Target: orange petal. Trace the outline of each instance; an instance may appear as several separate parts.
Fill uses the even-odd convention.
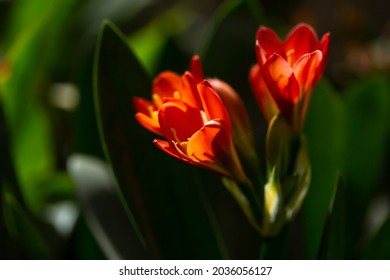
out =
[[[162,99],[172,97],[174,92],[176,91],[181,92],[182,90],[182,85],[181,76],[173,72],[169,71],[165,71],[161,73],[153,80],[152,89],[152,94],[158,94]]]
[[[178,152],[174,146],[170,145],[170,143],[166,141],[156,139],[152,142],[163,151],[176,158],[182,161],[192,165],[213,171],[225,176],[231,177],[231,175],[227,171],[215,164],[206,162],[200,162],[193,160],[188,157],[183,156],[182,154]]]
[[[143,113],[136,113],[135,117],[138,122],[144,127],[150,131],[156,134],[161,135],[163,134],[160,128],[157,118],[153,118],[148,115],[146,115]]]
[[[227,126],[227,127],[231,133],[232,128],[231,125],[230,118],[226,109],[220,98],[213,87],[206,81],[205,81],[198,85],[199,93],[201,98],[202,104],[203,109],[206,114],[208,120],[217,119],[223,119]]]
[[[313,88],[318,81],[322,74],[323,73],[319,73],[322,59],[322,55],[321,51],[317,50],[317,51],[303,55],[294,65],[293,68],[294,75],[299,83],[302,92],[307,93],[311,92]]]
[[[188,104],[189,105],[196,108],[201,108],[201,101],[199,95],[198,89],[197,88],[197,84],[195,81],[194,77],[189,71],[185,72],[182,78],[183,91],[181,92],[182,96],[182,100]]]
[[[269,56],[275,53],[284,56],[283,48],[283,44],[278,36],[273,30],[269,28],[264,26],[260,26],[257,32],[256,37],[256,53],[258,62],[260,66],[264,65]]]
[[[156,146],[165,152],[174,157],[184,161],[186,162],[190,162],[190,161],[187,157],[183,157],[174,147],[171,143],[163,140],[155,139],[153,142]]]
[[[266,84],[263,75],[261,70],[260,72],[260,67],[256,64],[251,68],[250,73],[250,77],[249,77],[252,90],[259,105],[267,122],[271,121],[272,118],[280,112]]]
[[[179,100],[173,100],[163,104],[160,108],[158,116],[161,129],[164,136],[170,141],[182,142],[186,142],[193,134],[203,126],[203,121],[201,113],[199,109],[194,108],[183,102]]]
[[[263,71],[264,78],[267,86],[271,93],[282,114],[284,114],[287,119],[292,122],[292,117],[294,106],[298,100],[300,92],[300,88],[298,83],[291,68],[285,60],[280,56],[275,54],[269,58],[264,66]]]
[[[230,85],[223,81],[218,79],[210,79],[208,80],[211,85],[216,91],[228,113],[231,121],[233,125],[240,134],[246,134],[251,133],[252,129],[248,115],[244,104],[239,95]]]
[[[284,51],[286,54],[287,61],[290,66],[294,65],[297,60],[306,53],[310,53],[318,49],[319,43],[316,33],[312,27],[306,24],[301,23],[295,26],[290,32],[287,36],[287,38],[284,44]]]
[[[189,139],[187,147],[187,153],[190,158],[197,162],[201,163],[206,168],[210,169],[223,175],[238,180],[242,180],[246,177],[243,172],[242,167],[232,142],[231,135],[223,121],[224,120],[211,120],[210,122],[206,123],[204,127],[198,131]]]
[[[204,76],[202,67],[199,56],[198,55],[194,55],[191,60],[191,63],[190,70],[194,78],[195,83],[199,83],[204,80]]]
[[[133,105],[136,111],[143,114],[150,115],[150,109],[155,107],[153,103],[146,99],[138,97],[134,97],[133,100]]]
[[[200,162],[211,163],[218,161],[218,157],[221,153],[219,150],[229,142],[229,135],[221,126],[218,122],[213,122],[213,125],[204,126],[193,135],[189,140],[187,148],[187,152],[190,157],[196,161]]]
[[[187,153],[190,159],[203,165],[207,168],[215,171],[229,177],[233,177],[234,170],[229,170],[232,165],[231,162],[232,161],[230,153],[232,142],[231,144],[231,139],[226,127],[216,120],[213,120],[195,133],[189,140],[187,148]]]

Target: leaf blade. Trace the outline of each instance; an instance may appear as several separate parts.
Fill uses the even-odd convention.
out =
[[[218,237],[218,231],[213,224],[208,207],[208,203],[202,195],[203,183],[199,177],[197,170],[166,155],[154,147],[150,133],[142,128],[136,121],[134,117],[134,111],[131,105],[132,97],[137,96],[148,98],[150,94],[150,79],[134,54],[130,50],[122,33],[112,23],[105,21],[102,26],[95,58],[95,68],[94,79],[96,112],[105,153],[111,164],[120,188],[121,196],[134,218],[134,225],[138,225],[154,258],[219,258],[223,257],[224,246]]]

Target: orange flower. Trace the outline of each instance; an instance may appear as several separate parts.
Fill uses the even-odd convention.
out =
[[[194,56],[191,61],[191,72],[187,71],[181,76],[175,73],[168,71],[163,72],[154,79],[152,87],[152,101],[137,97],[133,101],[137,112],[135,116],[138,122],[147,129],[166,138],[166,140],[154,139],[155,145],[169,154],[188,163],[211,170],[232,179],[242,181],[246,179],[233,142],[232,125],[227,111],[215,89],[204,79],[202,67],[198,56]]]
[[[201,100],[199,89],[204,87],[204,76],[202,66],[198,55],[194,55],[191,60],[190,69],[181,76],[173,72],[167,71],[161,73],[154,79],[152,87],[152,101],[138,97],[132,99],[137,112],[135,117],[139,123],[147,129],[156,134],[167,137],[166,132],[162,130],[162,126],[160,116],[165,114],[166,106],[164,104],[169,102],[172,107],[167,110],[170,111],[173,107],[185,110],[189,114],[195,110],[204,111],[204,106],[209,106]],[[229,120],[227,123],[226,117],[224,126],[229,126],[230,138],[237,140],[237,147],[244,157],[249,158],[253,161],[256,157],[251,132],[252,131],[248,116],[244,106],[238,94],[226,83],[217,79],[209,79],[207,85],[219,98],[219,102],[222,101],[224,109],[227,113],[225,114]],[[215,133],[215,123],[211,126],[207,125],[206,131],[209,131],[212,126]]]
[[[159,108],[158,118],[162,133],[167,140],[154,140],[154,143],[161,149],[171,155],[188,163],[211,170],[233,179],[242,181],[246,178],[242,168],[233,144],[231,123],[227,112],[218,95],[208,82],[205,81],[197,85],[201,102],[201,106],[196,108],[183,101],[177,99],[173,99],[166,102]]]
[[[194,77],[190,72],[185,72],[182,76],[170,71],[165,71],[158,75],[154,80],[152,86],[152,101],[139,97],[135,97],[132,101],[137,112],[135,117],[139,123],[149,130],[156,134],[163,135],[158,120],[158,112],[160,108],[166,100],[176,99],[184,102],[193,107],[197,108],[201,106],[200,100]]]
[[[270,28],[261,26],[258,30],[256,38],[256,51],[258,64],[251,69],[250,78],[253,90],[267,120],[279,112],[284,116],[295,132],[299,132],[302,130],[308,105],[313,88],[323,74],[329,55],[329,33],[325,34],[320,41],[312,27],[306,24],[299,24],[292,29],[283,43]]]

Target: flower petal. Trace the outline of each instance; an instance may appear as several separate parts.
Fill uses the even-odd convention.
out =
[[[182,85],[181,76],[173,72],[169,71],[165,71],[161,73],[153,80],[152,89],[152,94],[158,94],[162,99],[165,98],[172,97],[175,91],[182,92]]]
[[[306,24],[301,23],[295,26],[290,32],[287,36],[286,40],[284,44],[284,51],[286,54],[286,59],[290,66],[294,65],[299,58],[306,53],[310,53],[318,49],[319,43],[316,33],[312,27]]]
[[[150,115],[151,109],[156,109],[153,107],[155,107],[153,103],[148,100],[144,98],[138,97],[134,97],[132,101],[133,101],[133,105],[136,111],[143,114]]]
[[[293,71],[287,62],[279,54],[275,54],[269,58],[264,66],[263,71],[264,78],[267,86],[271,93],[282,114],[284,114],[290,123],[293,121],[292,117],[294,106],[298,100],[300,92],[300,88],[298,83],[294,75]]]
[[[195,166],[207,169],[211,171],[216,172],[224,176],[231,177],[233,177],[226,170],[214,162],[206,161],[201,162],[203,161],[194,160],[189,157],[187,157],[178,151],[172,144],[168,142],[163,140],[156,139],[152,142],[163,151],[176,158],[183,161],[184,162]]]
[[[202,104],[200,99],[199,94],[197,87],[197,83],[195,81],[194,77],[191,73],[187,71],[182,77],[183,91],[181,92],[182,98],[182,100],[188,104],[189,105],[196,108],[201,108]]]
[[[191,60],[191,63],[190,70],[194,78],[195,82],[195,83],[199,83],[204,80],[204,76],[202,67],[199,56],[198,55],[194,55]]]
[[[318,81],[321,76],[320,69],[322,61],[322,52],[318,50],[304,55],[298,60],[297,60],[293,67],[293,71],[295,76],[297,80],[300,85],[301,90],[303,94],[310,94],[315,85]]]
[[[226,125],[223,120],[211,120],[201,129],[198,131],[189,139],[187,147],[187,153],[190,158],[197,162],[201,163],[204,167],[212,170],[230,178],[237,180],[245,180],[246,176],[243,171],[241,164],[236,151],[233,145],[231,135]]]
[[[199,94],[202,102],[202,108],[206,114],[207,120],[218,119],[223,119],[227,126],[227,127],[231,133],[232,129],[230,119],[230,118],[226,109],[220,98],[213,87],[211,86],[209,82],[205,81],[198,85]]]
[[[189,140],[187,148],[187,153],[190,158],[196,162],[200,163],[205,167],[219,173],[229,177],[233,177],[238,173],[236,170],[235,162],[233,162],[232,147],[231,137],[226,126],[221,122],[217,120],[212,120],[201,129],[194,134]]]
[[[177,150],[171,143],[164,140],[156,139],[153,142],[156,146],[165,152],[174,157],[183,161],[199,166],[200,165],[196,163],[186,157],[185,157],[180,153]]]
[[[249,77],[252,90],[259,105],[267,122],[269,122],[273,117],[279,113],[279,110],[264,80],[263,73],[257,63],[251,68]]]
[[[164,136],[170,141],[182,142],[186,142],[193,134],[203,126],[203,119],[200,110],[192,107],[185,103],[179,100],[173,100],[163,104],[160,108],[158,116],[160,126]]]
[[[133,99],[133,104],[137,112],[135,115],[136,120],[144,127],[153,133],[161,135],[162,133],[160,129],[160,128],[157,116],[157,111],[155,111],[155,105],[151,102],[150,101],[143,98],[135,97]]]
[[[216,135],[216,134],[220,132],[220,128],[204,127],[198,131],[191,137],[187,147],[187,151],[189,156],[194,160],[198,162],[211,163],[216,161],[217,159],[215,152],[213,148],[213,139]]]
[[[264,26],[260,26],[257,32],[256,37],[256,53],[258,62],[260,66],[264,65],[269,56],[274,53],[278,53],[280,55],[284,56],[283,45],[279,37],[273,30],[269,28]]]
[[[159,125],[158,119],[157,118],[153,118],[148,115],[146,115],[143,113],[136,113],[135,117],[138,122],[144,127],[150,131],[154,133],[159,135],[163,135]]]
[[[238,94],[230,85],[223,81],[218,79],[210,79],[208,80],[211,85],[216,91],[228,113],[230,119],[233,127],[238,137],[246,137],[252,131],[252,127],[250,122],[249,117],[243,102]]]

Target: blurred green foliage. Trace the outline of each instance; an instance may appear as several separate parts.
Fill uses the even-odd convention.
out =
[[[255,61],[255,32],[260,24],[268,25],[282,34],[294,24],[281,15],[270,15],[268,5],[256,0],[196,1],[108,1],[92,0],[40,1],[0,1],[1,24],[0,31],[0,249],[0,258],[5,259],[90,259],[113,258],[211,259],[286,258],[320,259],[390,258],[389,225],[389,145],[390,95],[389,72],[377,70],[347,78],[343,83],[332,79],[337,61],[331,59],[328,67],[330,74],[322,79],[313,93],[305,128],[312,167],[312,182],[302,209],[295,221],[285,227],[278,237],[263,240],[247,221],[216,175],[189,166],[165,155],[152,144],[153,136],[135,123],[132,96],[149,97],[151,79],[162,70],[185,71],[193,53],[200,53],[206,77],[217,77],[228,82],[241,94],[250,116],[259,154],[263,154],[266,125],[254,100],[248,83],[248,70]],[[325,26],[332,33],[338,34],[335,26]],[[378,197],[385,201],[377,207]],[[76,154],[84,155],[70,160]],[[338,43],[332,51],[337,52]]]

